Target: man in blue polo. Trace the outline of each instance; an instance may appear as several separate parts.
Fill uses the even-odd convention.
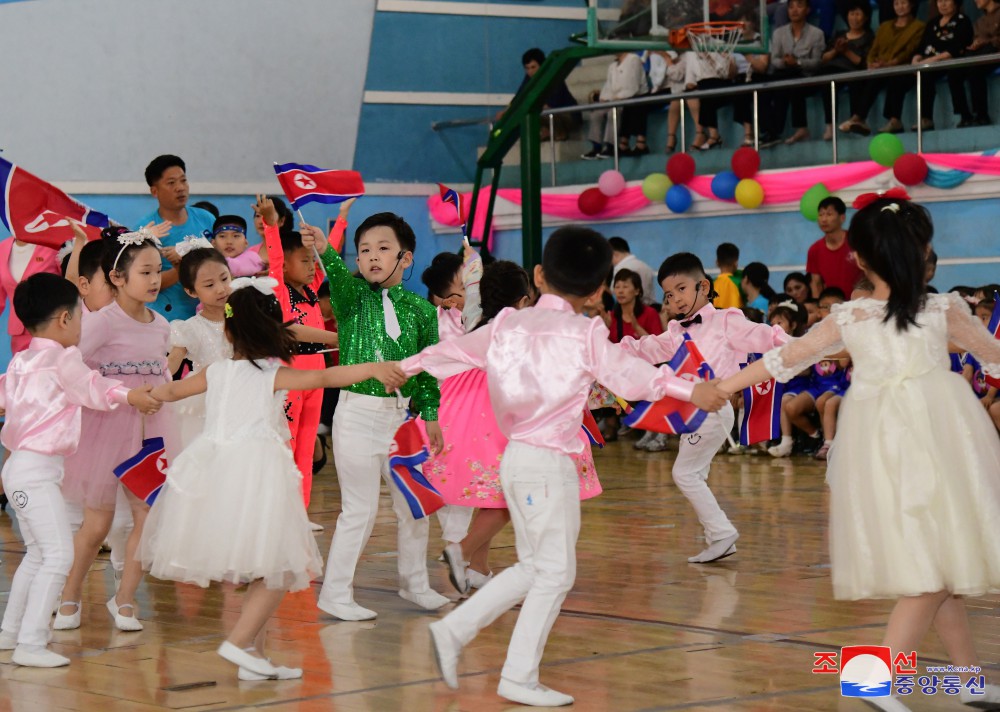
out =
[[[141,225],[169,221],[172,225],[168,234],[161,239],[163,259],[163,269],[160,292],[158,298],[151,308],[163,315],[168,321],[187,319],[195,315],[197,301],[186,294],[178,281],[178,273],[176,267],[180,259],[173,247],[189,235],[210,237],[215,218],[209,212],[195,207],[187,207],[189,192],[185,163],[181,158],[173,155],[161,155],[152,160],[145,170],[145,178],[151,194],[158,202],[158,208],[137,222]]]

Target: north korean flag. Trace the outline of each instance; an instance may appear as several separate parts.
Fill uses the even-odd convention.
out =
[[[623,424],[636,429],[673,434],[687,433],[696,431],[707,417],[707,413],[690,402],[670,397],[666,397],[656,402],[640,401],[623,420]],[[677,376],[691,381],[698,382],[714,378],[714,373],[688,334],[685,333],[683,342],[668,364]]]
[[[310,202],[333,204],[364,195],[365,187],[359,172],[344,170],[329,170],[306,164],[287,163],[274,165],[274,169],[281,187],[296,211]]]
[[[432,513],[444,506],[444,499],[422,473],[422,465],[430,456],[415,417],[410,413],[407,418],[397,431],[390,446],[389,465],[393,480],[407,501],[414,519],[419,519]]]
[[[743,389],[744,413],[740,428],[740,443],[745,446],[774,439],[780,436],[780,408],[784,385],[772,379]],[[761,354],[753,354],[745,366],[760,358]]]
[[[151,506],[165,483],[166,477],[167,461],[165,455],[164,441],[162,437],[144,439],[138,453],[114,468],[113,472],[122,484],[137,497]]]

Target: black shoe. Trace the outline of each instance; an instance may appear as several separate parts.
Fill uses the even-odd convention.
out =
[[[0,493],[0,511],[5,511],[7,507],[8,501],[8,497],[4,494]]]
[[[325,438],[321,436],[317,436],[317,439],[321,446],[321,456],[319,460],[314,460],[312,464],[312,471],[314,475],[318,473],[324,467],[328,460],[327,447]]]
[[[597,159],[610,159],[614,158],[614,149],[610,146],[606,146],[597,153]],[[626,155],[628,154],[623,154],[619,150],[619,155]]]
[[[600,151],[597,149],[592,149],[592,150],[581,155],[582,160],[597,160],[600,156]]]

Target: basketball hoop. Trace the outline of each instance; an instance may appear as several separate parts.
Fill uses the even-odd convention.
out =
[[[727,58],[731,58],[735,48],[743,37],[744,23],[736,21],[714,21],[688,24],[682,28],[671,33],[671,44],[677,49],[692,49],[698,52],[709,53],[717,53],[723,55]]]

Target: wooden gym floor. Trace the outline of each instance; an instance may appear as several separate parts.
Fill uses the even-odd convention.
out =
[[[832,600],[826,546],[827,496],[822,463],[803,458],[775,460],[766,456],[718,456],[709,483],[741,532],[738,554],[715,565],[689,565],[685,558],[703,548],[697,520],[669,476],[674,453],[638,453],[628,438],[596,454],[605,494],[584,504],[577,581],[551,634],[541,673],[542,682],[576,696],[578,711],[685,710],[696,711],[863,710],[861,702],[841,698],[836,675],[812,675],[813,652],[835,650],[843,645],[879,643],[891,602],[842,603]],[[213,585],[209,590],[150,579],[139,589],[143,633],[115,632],[104,606],[114,581],[104,554],[92,570],[86,586],[82,629],[54,634],[53,649],[72,658],[71,666],[52,671],[14,667],[9,652],[0,653],[0,711],[33,712],[84,710],[143,712],[166,709],[379,712],[385,710],[484,711],[520,709],[494,695],[516,611],[505,615],[466,648],[460,663],[461,689],[453,694],[438,680],[430,653],[427,624],[438,617],[415,609],[395,594],[395,526],[385,493],[378,523],[359,569],[356,600],[380,613],[376,622],[348,623],[320,617],[314,603],[319,587],[287,597],[272,625],[270,653],[282,664],[305,668],[302,681],[238,683],[234,668],[213,653],[237,614],[241,594],[232,587]],[[978,647],[988,673],[1000,670],[1000,596],[968,600]],[[327,553],[339,501],[336,479],[329,465],[316,480],[311,517],[327,527],[318,537],[322,553]],[[0,520],[0,595],[4,600],[23,550],[9,510]],[[962,709],[960,703],[942,693],[910,698],[914,710]],[[495,541],[493,565],[495,571],[514,561],[513,538],[508,530]],[[920,650],[920,667],[945,655],[932,633]],[[433,562],[432,585],[454,598],[442,564]],[[432,559],[440,548],[436,521],[432,528]]]

